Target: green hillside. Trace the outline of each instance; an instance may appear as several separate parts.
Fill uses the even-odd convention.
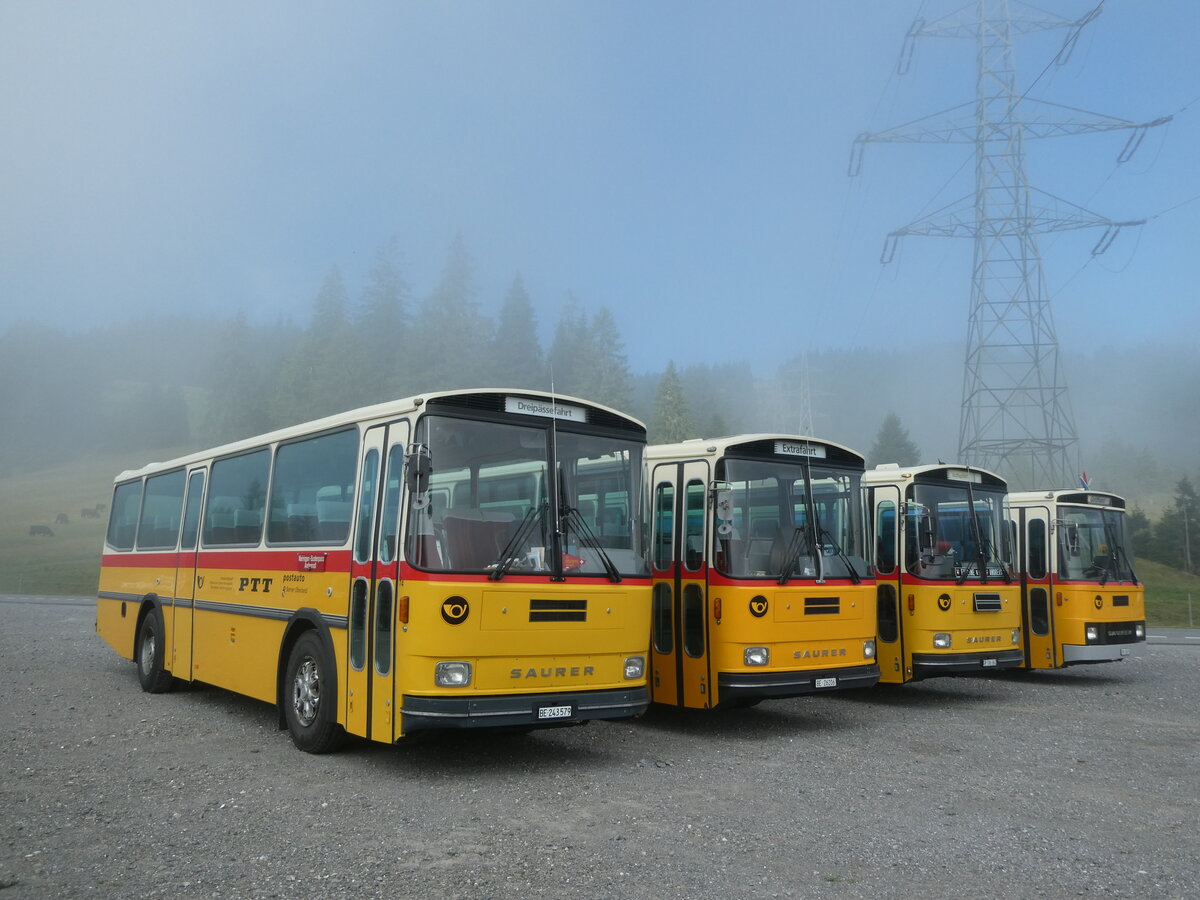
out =
[[[81,518],[80,510],[108,502],[115,473],[151,461],[123,455],[93,458],[86,461],[39,472],[0,478],[0,593],[92,595],[95,591],[107,517]],[[1146,584],[1147,621],[1154,626],[1179,626],[1200,625],[1200,578],[1144,559],[1135,561],[1137,574]],[[47,525],[54,533],[53,537],[30,535],[30,526]],[[169,459],[185,450],[155,453],[156,458]],[[55,523],[60,512],[70,520],[66,525]],[[1189,598],[1194,610],[1189,621]]]

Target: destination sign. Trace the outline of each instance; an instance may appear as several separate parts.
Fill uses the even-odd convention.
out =
[[[826,448],[821,445],[814,445],[806,443],[780,440],[774,442],[774,452],[779,455],[802,456],[816,458],[826,458]]]
[[[505,408],[507,412],[525,415],[548,417],[586,423],[587,419],[586,409],[580,407],[562,403],[519,397],[510,397],[505,397]]]

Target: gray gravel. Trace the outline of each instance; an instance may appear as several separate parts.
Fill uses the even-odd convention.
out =
[[[950,679],[771,703],[730,713],[653,712],[641,720],[518,735],[457,734],[387,747],[354,742],[336,756],[300,754],[266,705],[201,685],[160,696],[140,692],[132,663],[121,660],[94,634],[91,605],[0,598],[0,713],[7,726],[0,740],[0,900],[36,897],[584,897],[595,898],[816,897],[1195,897],[1200,885],[1200,646],[1151,644],[1126,662],[1061,672]]]

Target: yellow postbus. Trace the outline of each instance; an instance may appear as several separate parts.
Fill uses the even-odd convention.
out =
[[[1020,492],[1009,494],[1009,520],[1017,544],[1021,575],[1025,667],[1032,669],[1052,669],[1076,664],[1121,660],[1146,640],[1144,590],[1133,568],[1133,552],[1126,529],[1125,500],[1116,494],[1088,489]]]
[[[652,528],[650,546],[654,586],[651,655],[651,690],[654,703],[691,708],[731,707],[818,691],[875,685],[880,676],[875,657],[874,581],[865,558],[861,484],[864,457],[840,445],[806,437],[755,434],[648,447],[646,454]]]
[[[1011,548],[1003,518],[1007,483],[994,473],[973,467],[938,464],[904,468],[889,463],[865,472],[864,483],[873,517],[877,587],[877,634],[881,684],[900,684],[928,677],[1019,667],[1023,662],[1021,642],[1020,586],[1011,562]]]
[[[642,543],[644,425],[633,418],[586,401],[523,391],[477,390],[426,394],[356,410],[122,474],[116,478],[97,601],[97,631],[121,656],[134,660],[143,689],[161,693],[180,681],[200,681],[275,704],[297,747],[314,753],[332,750],[346,733],[388,743],[422,729],[500,726],[523,728],[639,715],[650,704],[646,672],[651,586]]]

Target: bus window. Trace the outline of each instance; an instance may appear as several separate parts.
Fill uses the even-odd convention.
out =
[[[203,546],[238,544],[257,544],[260,539],[269,466],[270,451],[265,449],[239,456],[218,460],[213,465],[203,533]]]
[[[116,486],[107,535],[107,545],[118,550],[132,550],[137,527],[138,515],[141,504],[142,482],[140,480]]]
[[[202,504],[203,491],[205,476],[204,471],[196,471],[189,477],[187,498],[180,547],[184,550],[192,550],[196,548]]]
[[[899,633],[899,615],[895,585],[888,583],[882,583],[877,586],[877,627],[879,639],[884,642],[891,643],[897,640]]]
[[[671,566],[673,559],[673,530],[674,486],[667,483],[661,483],[656,488],[655,495],[653,548],[654,546],[654,568],[664,570]]]
[[[267,537],[268,543],[310,543],[326,540],[322,535],[318,507],[318,497],[323,498],[320,512],[325,514],[326,528],[332,522],[349,521],[347,517],[333,516],[329,498],[334,497],[340,500],[343,486],[354,482],[358,443],[358,431],[351,429],[282,445],[276,451],[271,489],[270,512]],[[336,525],[332,526],[333,540],[344,541],[346,533]]]
[[[147,478],[143,500],[136,544],[138,550],[175,548],[178,538],[185,480],[183,470]]]
[[[399,504],[401,481],[405,461],[404,446],[397,444],[392,447],[389,453],[387,465],[387,480],[382,514],[381,543],[379,554],[380,561],[384,563],[394,562],[397,547],[399,520]]]
[[[684,649],[688,656],[695,658],[702,656],[704,651],[704,606],[703,593],[700,587],[694,583],[689,583],[684,589],[683,618],[683,643]]]
[[[701,481],[691,480],[687,485],[685,494],[686,510],[683,563],[688,571],[696,571],[700,568],[704,555],[703,543],[704,539],[705,487]]]
[[[1040,579],[1046,577],[1047,565],[1046,522],[1040,519],[1031,519],[1028,524],[1027,573],[1031,578]]]
[[[384,580],[378,585],[376,601],[376,623],[374,639],[374,647],[375,671],[382,676],[390,674],[392,657],[393,586],[391,580]]]
[[[673,653],[672,588],[667,582],[658,582],[653,588],[653,632],[654,646],[656,651],[663,654]]]
[[[349,621],[349,659],[351,667],[356,670],[362,670],[365,664],[366,656],[366,643],[368,584],[365,578],[357,578],[354,583],[352,590]]]
[[[364,563],[370,559],[373,533],[376,487],[375,483],[378,475],[379,455],[378,450],[370,449],[367,454],[364,464],[358,507],[354,556],[355,562]]]
[[[896,524],[895,504],[890,500],[885,500],[880,502],[877,509],[876,532],[876,569],[879,574],[889,574],[894,571],[896,564]]]

